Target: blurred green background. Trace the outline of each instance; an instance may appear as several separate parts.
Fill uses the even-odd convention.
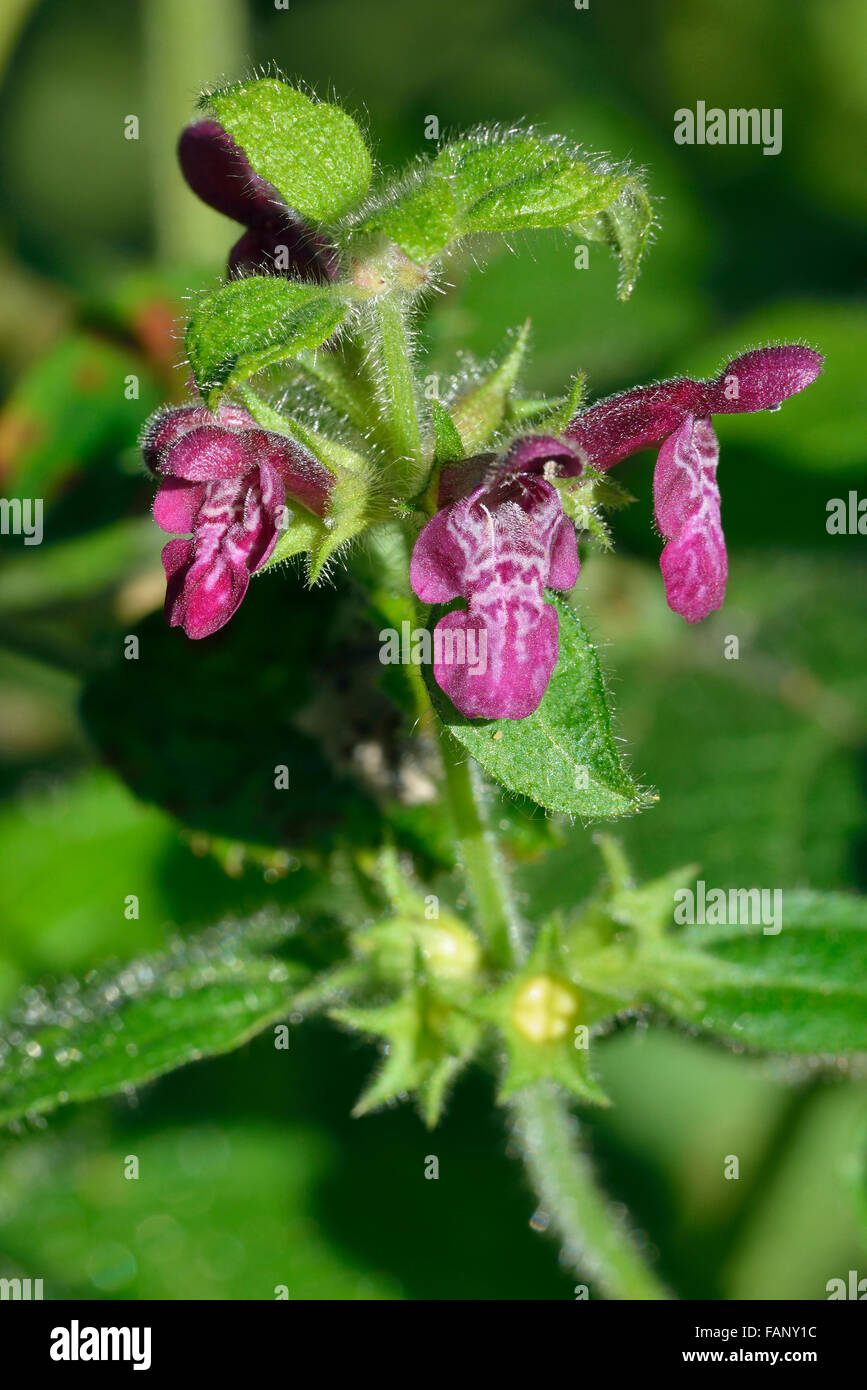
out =
[[[732,576],[725,610],[689,631],[665,606],[652,523],[648,455],[620,470],[638,503],[615,518],[618,553],[586,562],[575,600],[600,643],[632,768],[662,792],[658,808],[623,826],[623,841],[642,875],[697,860],[709,885],[866,890],[867,601],[863,538],[826,534],[826,501],[866,487],[863,281],[866,10],[856,1],[594,0],[581,12],[568,0],[441,0],[433,7],[350,0],[142,0],[132,3],[7,0],[0,18],[0,268],[0,473],[6,493],[46,499],[46,540],[39,548],[0,538],[0,1007],[25,980],[81,972],[273,898],[298,904],[342,891],[244,856],[229,839],[187,834],[170,812],[137,799],[89,742],[77,710],[83,683],[161,601],[160,537],[148,517],[151,489],[136,469],[136,434],[150,409],[184,390],[177,329],[183,293],[217,274],[235,231],[188,195],[174,167],[174,143],[200,86],[271,63],[359,113],[386,168],[420,152],[429,115],[446,131],[525,118],[646,167],[662,226],[630,302],[615,300],[615,265],[599,247],[579,271],[569,237],[518,238],[483,269],[456,262],[423,339],[432,372],[451,372],[458,350],[484,360],[529,313],[535,329],[528,388],[556,391],[582,366],[598,394],[677,372],[708,373],[742,347],[784,338],[808,341],[828,356],[821,381],[775,415],[721,419],[721,485]],[[347,1118],[374,1054],[325,1025],[294,1030],[288,1055],[264,1037],[235,1056],[181,1072],[127,1102],[99,1104],[0,1140],[0,1274],[44,1278],[47,1296],[269,1299],[280,1283],[296,1298],[571,1298],[574,1279],[557,1268],[555,1246],[529,1226],[534,1208],[484,1079],[465,1081],[432,1137],[407,1107],[356,1122]],[[591,1120],[595,1155],[611,1191],[634,1212],[665,1275],[684,1298],[824,1298],[826,1281],[864,1264],[864,1081],[799,1077],[653,1026],[611,1036],[598,1050],[614,1110]],[[552,858],[537,857],[530,826],[516,872],[529,916],[589,892],[599,860],[587,829],[563,827]],[[709,105],[783,108],[783,151],[673,144],[673,111],[701,99]],[[142,1179],[124,1181],[122,1159],[139,1154]],[[740,1156],[741,1181],[723,1180],[725,1155]],[[440,1181],[424,1181],[425,1155],[439,1155]],[[140,919],[124,919],[126,894],[140,896]],[[726,636],[739,636],[740,660],[723,659]],[[139,139],[124,138],[128,116],[139,117]]]

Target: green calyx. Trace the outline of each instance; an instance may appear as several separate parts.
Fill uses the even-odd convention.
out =
[[[286,525],[263,571],[298,555],[306,555],[309,582],[313,584],[321,577],[330,559],[348,542],[381,517],[373,503],[373,480],[369,465],[363,456],[342,442],[277,411],[249,388],[244,386],[240,393],[246,407],[257,422],[264,428],[291,438],[325,466],[335,479],[326,515],[320,519],[299,503],[288,505],[286,513]]]

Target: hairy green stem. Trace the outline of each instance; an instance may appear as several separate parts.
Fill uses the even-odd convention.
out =
[[[591,1162],[579,1144],[579,1125],[569,1110],[567,1102],[554,1088],[538,1084],[519,1093],[509,1104],[527,1171],[542,1208],[562,1244],[562,1254],[575,1274],[593,1279],[595,1288],[606,1298],[618,1300],[664,1300],[672,1296],[647,1266],[626,1226],[598,1186]]]
[[[476,791],[470,757],[446,730],[441,729],[440,741],[447,799],[453,823],[463,870],[476,911],[479,926],[493,960],[501,969],[513,968],[523,960],[524,948],[517,915],[512,904],[507,881],[494,836],[486,824]]]
[[[424,459],[408,330],[402,297],[394,292],[383,294],[369,304],[373,322],[371,333],[372,367],[376,377],[376,394],[385,437],[394,457],[395,481],[401,493],[408,496],[418,491],[424,481],[426,464]]]
[[[558,1088],[543,1083],[525,1088],[509,1102],[528,1174],[539,1200],[561,1240],[565,1257],[576,1272],[587,1272],[607,1298],[629,1300],[660,1300],[670,1297],[644,1261],[623,1222],[597,1184],[592,1164],[578,1142],[578,1125]],[[506,969],[520,964],[525,953],[504,870],[493,834],[486,826],[474,783],[470,757],[444,729],[440,737],[448,798],[465,874],[478,915],[479,925],[497,962]]]

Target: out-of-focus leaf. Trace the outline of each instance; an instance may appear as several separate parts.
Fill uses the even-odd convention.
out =
[[[523,363],[529,339],[530,324],[526,322],[514,335],[514,339],[502,359],[478,382],[457,400],[450,410],[451,417],[462,442],[465,455],[483,447],[503,424],[507,416],[509,400]]]
[[[0,610],[4,613],[23,611],[42,605],[54,605],[73,601],[127,579],[135,571],[158,566],[163,539],[149,518],[120,522],[97,531],[43,548],[37,548],[4,564],[0,578]]]
[[[379,642],[345,588],[308,590],[289,572],[256,579],[233,621],[212,637],[194,643],[156,614],[138,629],[139,657],[131,661],[120,655],[116,665],[91,681],[82,701],[85,720],[101,751],[140,797],[159,804],[192,828],[262,847],[290,849],[303,845],[328,845],[341,838],[375,841],[381,824],[375,797],[392,789],[401,715],[380,690]]]
[[[770,928],[782,923],[779,932],[766,935],[762,925],[693,926],[679,938],[677,951],[662,954],[660,974],[654,994],[657,1004],[670,1015],[739,1046],[781,1053],[817,1055],[867,1051],[867,900],[843,896],[784,892],[780,917]]]
[[[0,974],[4,965],[19,978],[81,974],[110,956],[128,957],[160,948],[168,922],[190,927],[219,919],[228,912],[246,919],[268,902],[291,904],[310,887],[306,874],[297,870],[286,848],[259,849],[236,840],[202,834],[186,835],[170,815],[140,802],[110,772],[89,771],[66,781],[37,777],[0,812],[0,860],[8,867],[0,880]],[[331,883],[328,895],[336,902],[346,896]],[[312,916],[328,909],[322,904],[309,910]]]
[[[247,1113],[213,1122],[164,1123],[115,1136],[103,1129],[85,1130],[84,1141],[17,1140],[4,1157],[4,1202],[0,1217],[4,1275],[24,1271],[44,1280],[45,1297],[162,1299],[273,1300],[285,1289],[291,1299],[388,1299],[402,1297],[401,1281],[379,1270],[387,1263],[351,1249],[330,1222],[311,1219],[323,1183],[339,1180],[344,1155],[325,1124],[280,1117],[279,1123]],[[139,1163],[139,1181],[129,1181],[125,1176],[131,1146]]]
[[[281,933],[259,927],[246,934],[237,928],[190,938],[163,955],[139,958],[118,970],[67,982],[52,993],[32,988],[25,990],[0,1036],[0,1124],[49,1111],[69,1102],[80,1102],[130,1089],[189,1062],[233,1050],[289,1011],[293,985],[304,973],[271,956],[258,954],[256,948],[277,943]]]
[[[654,813],[626,822],[620,832],[639,877],[655,877],[661,864],[697,859],[709,886],[808,885],[819,888],[859,887],[857,846],[866,813],[861,758],[867,732],[867,671],[852,655],[867,646],[867,593],[862,565],[842,555],[839,560],[766,551],[754,559],[742,552],[732,555],[725,608],[704,623],[690,627],[668,611],[657,566],[621,554],[591,556],[581,570],[578,594],[592,631],[606,633],[605,662],[616,679],[618,725],[628,741],[634,765],[660,788]],[[596,879],[596,855],[585,834],[576,827],[544,865],[519,870],[521,884],[540,914],[589,894]],[[726,659],[732,636],[738,639],[738,659]]]
[[[0,413],[0,486],[7,495],[51,500],[67,481],[102,453],[134,447],[144,417],[159,404],[156,384],[138,356],[90,334],[80,334],[62,340],[20,378]]]

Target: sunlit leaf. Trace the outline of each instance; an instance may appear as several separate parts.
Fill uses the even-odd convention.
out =
[[[612,732],[610,711],[597,655],[578,616],[562,599],[552,598],[560,619],[560,653],[558,663],[542,702],[533,714],[522,720],[472,721],[459,714],[425,668],[434,705],[447,728],[487,772],[511,792],[526,796],[540,806],[582,817],[616,818],[640,811],[656,800],[653,793],[636,785],[622,765]]]

